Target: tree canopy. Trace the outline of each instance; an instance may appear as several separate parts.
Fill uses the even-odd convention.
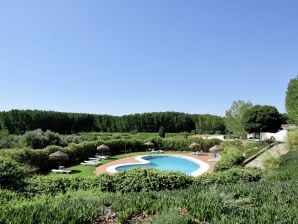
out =
[[[225,129],[223,118],[218,116],[210,115],[206,115],[190,114],[174,112],[158,112],[135,114],[120,116],[72,113],[66,113],[49,111],[31,110],[13,110],[0,113],[0,121],[2,129],[8,130],[12,134],[22,134],[30,130],[42,129],[44,131],[49,130],[60,133],[71,133],[95,131],[108,132],[127,132],[131,131],[148,132],[158,132],[160,127],[164,127],[164,132],[190,132],[196,129],[200,132],[205,133],[210,133],[223,132]]]
[[[247,133],[247,132],[244,127],[243,118],[244,113],[251,107],[253,106],[251,102],[247,102],[240,100],[236,101],[234,101],[230,109],[226,111],[225,123],[227,131],[230,133],[231,133],[238,137],[244,137]]]
[[[243,122],[245,130],[250,133],[257,132],[276,132],[280,129],[282,121],[282,117],[281,115],[275,107],[266,105],[264,106],[260,105],[256,105],[246,110],[243,116]]]
[[[290,80],[289,84],[288,85],[286,96],[286,108],[288,115],[290,124],[291,123],[298,124],[298,76],[295,78]]]

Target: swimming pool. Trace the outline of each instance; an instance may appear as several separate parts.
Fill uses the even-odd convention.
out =
[[[178,155],[170,155],[167,154],[163,155],[147,155],[135,157],[135,159],[140,163],[135,163],[115,165],[110,167],[108,167],[107,171],[112,172],[123,171],[138,167],[141,168],[153,168],[158,169],[164,171],[179,171],[189,175],[196,176],[201,174],[205,172],[209,169],[209,165],[202,161],[191,157]]]

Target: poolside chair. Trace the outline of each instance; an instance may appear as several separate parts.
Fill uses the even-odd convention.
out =
[[[89,165],[90,166],[96,166],[100,164],[100,161],[95,160],[89,161],[91,160],[85,160],[85,161],[80,163],[80,165],[84,165],[85,166]]]
[[[89,161],[99,161],[99,158],[93,157],[89,157],[89,159],[88,157]]]
[[[203,150],[198,150],[200,151],[196,151],[195,154],[196,155],[201,155],[205,154]]]
[[[60,169],[52,169],[51,172],[58,173],[68,174],[72,172],[70,170]]]
[[[108,156],[103,156],[97,155],[96,158],[100,159],[98,160],[103,160],[108,158]]]
[[[89,166],[96,166],[99,164],[97,163],[83,162],[81,162],[80,165]]]

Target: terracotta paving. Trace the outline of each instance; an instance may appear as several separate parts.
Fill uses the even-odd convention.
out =
[[[101,165],[95,169],[97,170],[95,171],[96,175],[99,175],[107,172],[106,169],[111,166],[115,165],[133,163],[139,163],[139,161],[134,158],[137,156],[132,156],[134,157],[129,157],[117,160]],[[192,154],[188,152],[189,153],[176,153],[177,155],[181,155],[194,158],[199,160],[203,161],[209,165],[209,168],[207,172],[212,172],[214,168],[214,162],[207,161],[211,158],[209,154],[205,155],[192,155]],[[145,153],[144,153],[144,155],[149,155]],[[173,153],[168,153],[171,154],[175,154]],[[158,154],[154,154],[152,155],[156,155]]]

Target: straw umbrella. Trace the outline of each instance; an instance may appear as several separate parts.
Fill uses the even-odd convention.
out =
[[[222,150],[222,147],[220,145],[216,145],[212,147],[208,150],[213,153],[214,153],[214,158],[218,157],[217,156],[217,153]]]
[[[69,155],[65,153],[60,151],[55,151],[57,152],[52,153],[49,155],[49,159],[52,160],[59,161],[59,167],[61,163],[61,162],[69,159]]]
[[[193,150],[195,150],[199,148],[200,146],[200,144],[193,142],[195,143],[190,144],[189,148]]]
[[[153,147],[154,145],[154,143],[150,141],[146,142],[145,144],[148,148],[149,151],[149,147]]]
[[[102,155],[104,151],[105,152],[109,151],[109,147],[107,145],[103,144],[99,146],[98,145],[97,150],[98,150],[102,152]]]

